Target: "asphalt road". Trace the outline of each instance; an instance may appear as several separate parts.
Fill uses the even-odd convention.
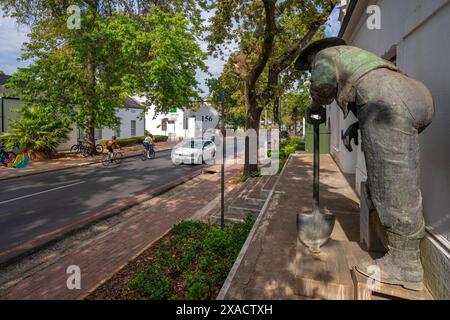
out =
[[[113,206],[123,200],[152,190],[202,167],[199,166],[184,165],[178,166],[174,165],[170,159],[170,150],[157,153],[157,158],[143,162],[137,157],[126,159],[119,165],[113,165],[106,167],[99,165],[77,168],[25,177],[2,182],[0,197],[0,253],[43,234],[51,231]]]

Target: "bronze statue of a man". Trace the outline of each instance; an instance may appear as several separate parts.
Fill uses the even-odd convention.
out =
[[[432,97],[428,89],[421,83],[409,77],[393,64],[371,53],[356,47],[348,46],[341,38],[326,38],[313,43],[303,50],[296,63],[297,70],[311,71],[311,86],[310,91],[314,105],[328,105],[335,99],[346,118],[350,111],[358,118],[358,122],[348,128],[344,136],[344,143],[351,153],[351,140],[358,144],[358,129],[361,129],[362,145],[366,160],[370,198],[387,232],[388,244],[388,253],[381,259],[374,261],[362,261],[355,268],[365,276],[374,277],[372,265],[380,267],[381,279],[375,279],[385,283],[399,285],[412,290],[421,290],[423,286],[423,269],[420,259],[419,242],[424,236],[425,226],[422,209],[422,198],[419,182],[419,135],[432,121],[434,114],[434,106]]]

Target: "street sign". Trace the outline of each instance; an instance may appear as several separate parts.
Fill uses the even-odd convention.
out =
[[[219,121],[219,113],[215,109],[210,106],[203,106],[201,109],[196,112],[196,126],[201,129],[206,130],[211,129],[215,129]]]

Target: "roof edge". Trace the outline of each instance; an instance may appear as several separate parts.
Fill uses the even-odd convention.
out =
[[[344,17],[341,28],[340,27],[339,35],[337,35],[341,38],[344,36],[345,32],[346,31],[351,18],[354,11],[358,2],[358,0],[351,0],[347,9],[347,11]]]

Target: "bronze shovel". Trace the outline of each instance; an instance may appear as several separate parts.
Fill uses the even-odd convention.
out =
[[[319,208],[319,187],[320,153],[319,145],[320,125],[321,124],[326,122],[326,109],[321,106],[312,106],[308,108],[307,121],[313,125],[314,131],[314,165],[312,213],[302,213],[297,215],[297,221],[298,237],[301,242],[310,249],[311,253],[320,253],[320,248],[327,242],[330,237],[334,227],[336,216],[332,214],[321,214]]]

